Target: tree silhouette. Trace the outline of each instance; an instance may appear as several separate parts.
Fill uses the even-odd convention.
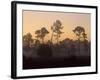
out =
[[[38,47],[40,45],[40,41],[37,39],[33,39],[34,45],[36,47]]]
[[[33,41],[31,33],[27,33],[27,34],[23,36],[23,42],[24,46],[28,48],[32,46],[30,45],[34,42]]]
[[[88,40],[87,39],[87,34],[85,32],[81,35],[83,36],[84,46],[85,50],[88,50],[89,48],[88,44],[89,44]]]
[[[49,33],[47,29],[44,27],[42,28],[41,29],[41,35],[42,43],[44,43],[44,37],[47,36],[45,35]]]
[[[35,33],[37,36],[34,36],[38,39],[37,40],[40,38],[41,34],[41,30],[36,30]]]
[[[57,41],[57,45],[59,43],[59,39],[60,35],[64,32],[61,32],[61,28],[62,30],[63,28],[62,24],[60,20],[56,20],[53,24],[53,26],[51,26],[52,34],[51,39],[51,43],[54,35],[55,36]],[[53,34],[56,33],[55,35]]]
[[[72,31],[77,35],[75,36],[79,36],[78,37],[79,42],[82,37],[82,34],[85,33],[85,29],[83,27],[79,26],[78,26]]]
[[[79,26],[77,26],[73,31],[76,35],[78,37],[79,45],[79,54],[80,52],[80,40],[83,36],[84,32],[85,34],[85,29],[83,27]],[[84,35],[84,37],[85,37],[85,36]]]
[[[44,42],[44,37],[47,36],[45,35],[49,33],[47,29],[44,27],[43,27],[39,30],[35,31],[35,34],[37,34],[36,38],[39,39],[39,37],[42,41],[43,44]]]
[[[87,39],[87,35],[84,31],[84,33],[82,33],[84,41]]]

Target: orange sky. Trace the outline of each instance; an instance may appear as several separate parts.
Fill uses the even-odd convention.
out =
[[[42,28],[43,27],[45,27],[50,33],[45,37],[45,41],[48,40],[52,39],[51,38],[51,27],[56,20],[59,20],[63,23],[61,24],[65,27],[62,29],[62,32],[64,32],[61,36],[59,40],[62,40],[66,38],[76,39],[76,35],[74,34],[72,30],[77,26],[81,26],[84,27],[89,41],[90,39],[90,33],[91,27],[90,29],[91,25],[90,26],[91,22],[91,15],[86,13],[69,13],[65,12],[67,13],[63,12],[52,12],[36,11],[29,11],[25,10],[24,12],[23,10],[23,35],[24,35],[29,32],[32,34],[33,38],[35,38],[36,34],[35,36],[35,31]]]

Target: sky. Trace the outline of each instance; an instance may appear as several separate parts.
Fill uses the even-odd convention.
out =
[[[59,39],[60,40],[62,40],[68,38],[75,40],[77,39],[76,35],[75,34],[72,30],[76,29],[75,28],[75,27],[80,26],[84,27],[85,31],[87,35],[87,38],[90,42],[91,38],[91,31],[90,33],[91,27],[91,14],[87,13],[79,13],[63,12],[53,12],[47,11],[49,12],[45,11],[34,11],[24,10],[23,13],[23,35],[28,34],[26,33],[31,33],[34,40],[35,39],[36,39],[35,35],[36,37],[35,31],[41,29],[43,27],[45,27],[49,32],[50,33],[45,36],[45,41],[49,40],[51,39],[51,35],[52,31],[51,32],[51,27],[56,20],[60,20],[62,22],[62,26],[64,26],[64,28],[60,31],[64,32]],[[55,39],[52,40],[55,41]]]

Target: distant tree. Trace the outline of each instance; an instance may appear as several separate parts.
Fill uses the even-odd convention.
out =
[[[87,34],[85,32],[81,35],[83,36],[84,47],[86,51],[89,49],[89,43],[87,39]]]
[[[54,35],[55,36],[57,41],[57,45],[59,42],[59,38],[63,32],[61,32],[61,28],[62,30],[63,28],[62,24],[60,20],[56,20],[53,24],[53,26],[51,26],[52,33],[51,38],[51,43]],[[53,34],[56,33],[56,35]]]
[[[77,35],[75,36],[79,36],[78,37],[79,42],[82,37],[83,33],[85,33],[85,29],[83,27],[79,26],[78,26],[72,31]]]
[[[33,39],[34,45],[36,47],[38,47],[40,45],[40,41],[37,39]]]
[[[47,44],[41,44],[37,50],[37,53],[39,57],[47,59],[45,58],[48,58],[52,57],[52,51],[51,46],[50,46]]]
[[[83,39],[85,42],[87,38],[87,35],[84,31],[84,33],[82,33]]]
[[[44,43],[44,37],[47,36],[45,35],[49,33],[47,29],[44,27],[42,28],[41,29],[41,35],[42,43]]]
[[[52,43],[49,39],[47,42],[47,43],[49,46],[53,44]]]
[[[78,37],[79,45],[79,54],[80,52],[80,41],[83,36],[84,32],[85,34],[85,29],[83,27],[79,26],[77,26],[73,31],[76,35]],[[85,36],[84,35],[84,37],[85,37]]]
[[[35,36],[37,39],[38,41],[41,36],[41,30],[36,30],[35,32],[36,36]]]
[[[29,48],[30,46],[31,48],[31,44],[33,43],[33,41],[31,33],[27,33],[27,34],[23,36],[23,44],[24,46]]]
[[[43,27],[39,30],[35,31],[35,35],[36,34],[38,35],[36,37],[38,41],[39,37],[42,41],[43,44],[44,42],[44,37],[47,36],[45,35],[49,33],[47,29],[44,27]]]

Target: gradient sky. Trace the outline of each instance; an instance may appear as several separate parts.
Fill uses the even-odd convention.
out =
[[[64,32],[61,36],[59,40],[62,40],[66,38],[74,39],[74,40],[76,39],[76,35],[74,34],[72,30],[77,26],[81,26],[84,27],[85,30],[89,41],[90,39],[90,35],[91,31],[90,33],[91,27],[90,29],[91,25],[90,26],[91,22],[91,15],[86,13],[69,13],[65,12],[67,13],[63,12],[53,12],[37,11],[30,11],[24,10],[23,13],[23,35],[27,34],[29,31],[32,35],[34,39],[36,35],[35,36],[35,31],[42,28],[43,27],[45,27],[50,33],[45,37],[45,41],[48,40],[52,39],[51,38],[51,27],[56,20],[59,20],[63,23],[61,24],[65,27],[62,29],[62,32]]]

